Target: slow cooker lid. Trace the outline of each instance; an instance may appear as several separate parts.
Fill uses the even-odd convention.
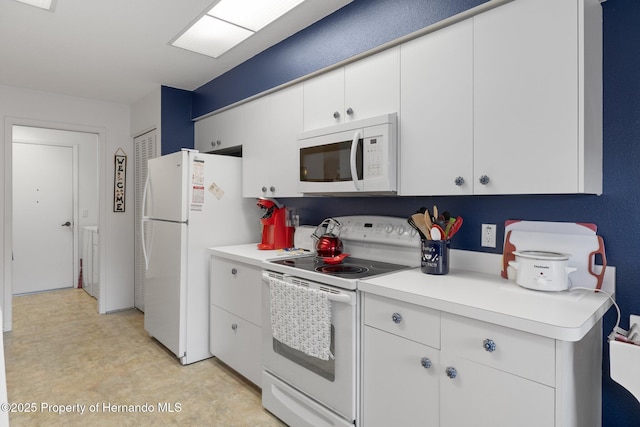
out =
[[[546,251],[528,250],[522,251],[514,251],[513,254],[524,258],[543,260],[569,260],[571,255],[563,253]]]

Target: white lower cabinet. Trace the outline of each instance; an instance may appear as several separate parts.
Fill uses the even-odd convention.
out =
[[[363,406],[365,410],[363,416],[363,426],[413,426],[419,419],[419,424],[425,426],[437,426],[439,418],[439,390],[438,386],[439,350],[424,345],[365,325],[364,331],[363,390]]]
[[[261,356],[261,288],[262,278],[260,268],[212,256],[210,262],[211,309],[210,316],[210,350],[213,355],[254,383],[260,386],[262,377]]]
[[[601,425],[601,322],[597,323],[580,342],[566,342],[494,324],[372,294],[363,293],[363,337],[361,395],[362,425],[368,427],[395,425],[457,427],[465,426],[510,427],[597,427]]]

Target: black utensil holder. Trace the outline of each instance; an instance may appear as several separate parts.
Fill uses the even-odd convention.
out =
[[[449,257],[450,241],[446,240],[427,240],[421,239],[421,269],[424,274],[443,275],[448,274],[449,270]]]

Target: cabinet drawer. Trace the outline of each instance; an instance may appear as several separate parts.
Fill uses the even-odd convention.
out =
[[[210,350],[212,354],[260,387],[261,375],[261,328],[212,304],[210,318]]]
[[[261,325],[261,286],[262,280],[261,271],[257,268],[244,264],[215,257],[211,257],[210,266],[211,303],[259,326]]]
[[[440,348],[440,312],[408,303],[369,294],[364,294],[364,323],[368,325],[412,340],[436,348]]]
[[[446,313],[442,313],[442,351],[517,375],[551,386],[555,386],[555,340],[541,336]]]

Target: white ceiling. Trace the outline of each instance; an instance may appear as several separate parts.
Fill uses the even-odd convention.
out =
[[[347,4],[353,0],[308,0],[285,16],[281,21],[262,30],[260,36],[254,35],[237,47],[216,59],[170,46],[170,42],[184,29],[218,1],[216,0],[57,0],[54,13],[11,0],[0,0],[0,84],[127,104],[132,104],[162,85],[189,90],[193,90],[280,41]]]

